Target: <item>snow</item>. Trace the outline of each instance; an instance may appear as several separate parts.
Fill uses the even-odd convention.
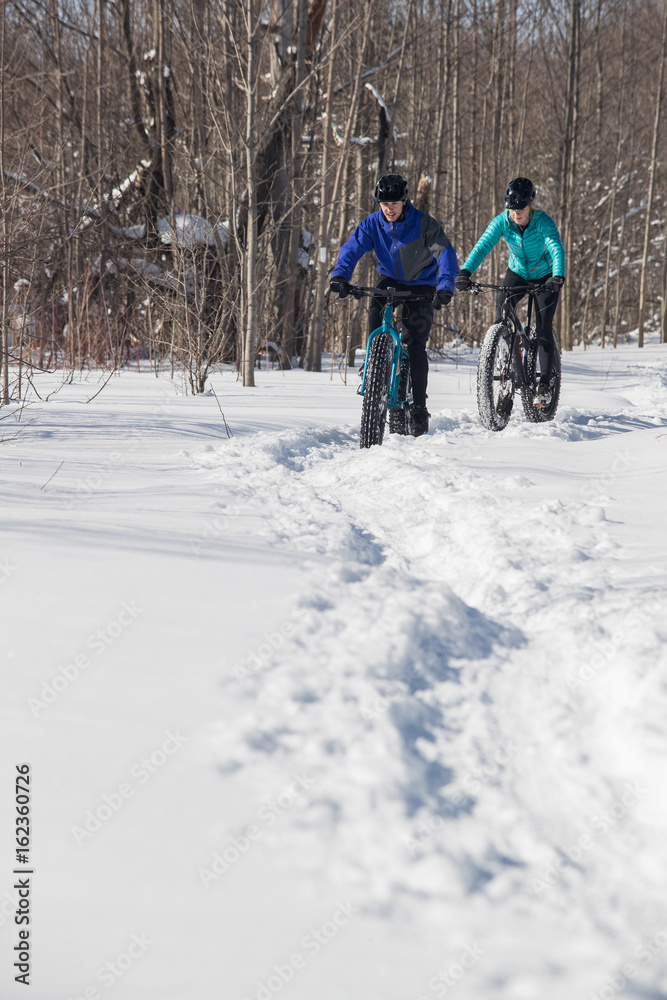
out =
[[[451,995],[461,999],[667,998],[667,823],[665,814],[667,538],[667,350],[654,345],[565,354],[562,405],[553,423],[529,425],[518,408],[502,434],[483,431],[475,411],[474,354],[433,363],[429,385],[432,432],[419,440],[391,438],[380,448],[359,450],[357,376],[258,370],[256,389],[243,389],[229,370],[212,375],[209,392],[193,399],[181,381],[127,369],[92,398],[108,376],[98,372],[63,383],[57,375],[37,374],[26,407],[3,421],[0,592],[3,603],[1,728],[4,820],[0,826],[0,996],[20,996],[12,975],[14,815],[10,798],[15,764],[29,760],[33,770],[33,1000],[88,998],[238,1000],[422,1000]]]
[[[146,238],[146,225],[142,223],[122,228],[122,234],[127,238],[133,240],[141,240]]]
[[[374,86],[370,83],[366,83],[365,86],[373,95],[377,102],[383,110],[388,123],[391,123],[391,119],[387,105],[383,98]]]
[[[122,197],[135,183],[141,171],[138,168],[134,171],[117,186],[112,189],[111,200],[115,203],[120,201]]]
[[[216,230],[223,246],[227,243],[229,236],[229,220],[216,224],[215,228],[209,221],[199,216],[190,214],[177,214],[174,218],[175,226],[176,242],[183,246],[204,245],[214,246]],[[173,240],[173,232],[169,218],[160,218],[158,222],[158,230],[162,242],[169,245]]]

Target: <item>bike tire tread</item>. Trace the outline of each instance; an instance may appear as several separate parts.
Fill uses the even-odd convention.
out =
[[[360,448],[367,448],[377,444],[382,444],[387,414],[392,338],[386,335],[378,335],[371,343],[364,390],[360,434]]]
[[[561,386],[561,358],[560,345],[557,336],[554,331],[553,335],[555,344],[554,351],[554,371],[550,382],[552,394],[552,399],[547,407],[536,407],[533,402],[536,389],[535,380],[537,361],[537,343],[531,346],[530,352],[525,361],[525,377],[530,386],[521,388],[521,397],[524,413],[528,421],[534,423],[547,422],[554,419],[559,401]]]
[[[477,376],[477,399],[479,416],[484,427],[489,430],[500,431],[507,425],[512,411],[514,398],[514,388],[510,372],[509,385],[509,392],[500,396],[497,405],[494,399],[494,378],[499,347],[502,338],[511,340],[511,332],[503,322],[493,324],[487,331],[482,344],[478,361]]]

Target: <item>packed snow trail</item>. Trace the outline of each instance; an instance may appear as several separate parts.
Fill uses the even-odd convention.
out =
[[[180,1000],[196,991],[201,1000],[424,1000],[445,996],[523,1000],[667,998],[667,824],[665,815],[667,539],[663,522],[667,475],[667,361],[663,350],[566,355],[562,404],[555,422],[531,426],[517,409],[502,435],[482,431],[474,409],[474,367],[446,365],[431,375],[432,434],[417,440],[390,437],[381,448],[358,450],[358,397],[324,376],[262,372],[252,393],[219,376],[214,384],[235,437],[226,440],[215,398],[175,398],[169,382],[126,372],[88,408],[89,386],[66,386],[51,404],[27,411],[33,423],[5,455],[3,550],[12,567],[1,593],[7,612],[7,663],[1,720],[7,760],[31,759],[41,780],[34,804],[40,880],[40,949],[33,1000],[113,990],[124,1000]],[[91,664],[45,709],[27,707],[79,649],[87,650]],[[19,995],[9,976],[12,930],[2,917],[3,996]],[[143,943],[147,949],[120,976],[107,970]],[[137,620],[115,637],[124,606],[136,609]],[[88,644],[102,633],[109,644],[98,657]],[[123,781],[129,797],[112,813]]]
[[[526,475],[489,475],[486,439],[471,413],[444,412],[434,422],[433,435],[416,441],[396,438],[368,453],[357,451],[356,431],[273,432],[199,457],[225,495],[243,483],[243,501],[224,510],[230,527],[239,512],[262,519],[268,543],[312,555],[312,566],[290,634],[275,631],[228,668],[230,689],[242,688],[248,707],[233,729],[211,735],[222,766],[240,782],[268,781],[271,768],[305,767],[314,782],[306,812],[295,812],[280,827],[280,851],[293,854],[309,877],[351,887],[368,911],[455,929],[466,942],[484,941],[485,960],[458,989],[461,996],[562,997],[615,973],[618,956],[665,924],[664,879],[655,884],[655,867],[632,855],[638,846],[662,867],[667,859],[664,818],[657,804],[667,741],[658,724],[665,707],[664,690],[653,703],[637,689],[664,658],[665,566],[658,560],[639,582],[626,577],[598,489],[629,473],[635,457],[618,451],[598,483],[576,462],[538,490]],[[516,415],[506,436],[528,442],[591,442],[626,429],[665,427],[667,407],[663,401],[656,416],[625,412],[604,416],[567,407],[553,424],[534,427]],[[359,995],[387,996],[401,975],[393,968],[380,988],[375,967]],[[648,986],[664,968],[661,957],[644,978]],[[628,871],[633,871],[634,892],[627,894]],[[513,942],[507,940],[506,923],[516,928]],[[650,681],[643,694],[659,695]]]

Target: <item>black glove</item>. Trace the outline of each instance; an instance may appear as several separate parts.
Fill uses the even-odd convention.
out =
[[[465,291],[471,288],[470,272],[466,269],[462,269],[459,273],[455,280],[455,287],[457,291]]]
[[[439,309],[440,306],[447,306],[451,302],[452,298],[452,292],[447,289],[438,289],[435,299],[436,305]]]
[[[563,276],[553,275],[555,276],[549,276],[544,282],[544,287],[553,293],[558,292],[566,280]]]
[[[337,293],[342,298],[343,298],[349,295],[351,290],[349,282],[342,277],[333,277],[330,282],[330,288],[333,293]]]

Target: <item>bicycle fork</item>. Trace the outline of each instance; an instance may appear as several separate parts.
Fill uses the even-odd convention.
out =
[[[409,364],[408,355],[404,348],[399,334],[391,324],[393,313],[393,306],[387,305],[384,310],[383,323],[371,333],[368,339],[361,383],[356,392],[363,397],[365,389],[371,343],[375,337],[382,335],[390,336],[393,342],[388,395],[388,409],[400,409],[405,402],[398,399],[399,387],[399,375],[402,364]]]
[[[519,332],[515,330],[512,337],[512,343],[510,353],[512,361],[512,369],[513,381],[515,388],[527,388],[529,384],[526,378],[526,360],[528,352],[533,349],[530,343],[529,337],[523,331]]]
[[[530,341],[529,332],[531,328],[532,312],[532,298],[529,297],[527,319],[526,326],[519,329],[514,326],[511,350],[511,356],[513,360],[514,377],[513,381],[516,388],[523,389],[530,387],[526,376],[527,360],[528,352],[534,348]]]

